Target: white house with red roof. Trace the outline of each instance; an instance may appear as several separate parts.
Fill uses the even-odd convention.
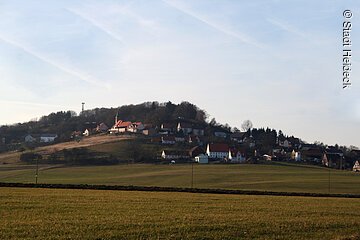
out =
[[[126,132],[128,128],[132,123],[128,121],[126,121],[118,120],[110,130],[110,133],[114,134],[115,133],[122,133]]]
[[[224,143],[211,143],[207,145],[207,149],[206,152],[210,159],[211,158],[216,158],[221,159],[230,157],[229,156],[229,148],[228,144]]]

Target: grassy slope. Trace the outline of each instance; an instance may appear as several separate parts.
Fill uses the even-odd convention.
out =
[[[243,164],[239,165],[194,165],[194,187],[203,188],[243,189],[254,190],[283,191],[302,192],[311,192],[328,193],[328,188],[329,170],[321,167],[286,164],[265,165],[261,164]],[[107,184],[153,186],[190,187],[191,183],[191,165],[164,165],[137,164],[133,165],[98,166],[90,167],[68,167],[50,168],[47,166],[42,166],[39,174],[39,182],[44,183],[63,183],[86,184]],[[360,174],[346,171],[331,170],[330,178],[331,182],[330,189],[331,193],[345,193],[360,194]],[[23,166],[24,169],[14,168],[10,165],[0,166],[0,181],[5,182],[34,182],[34,166]]]
[[[44,155],[47,155],[64,149],[68,149],[85,147],[90,148],[93,146],[101,146],[108,143],[113,144],[120,143],[124,141],[125,142],[130,139],[132,139],[135,137],[128,135],[93,135],[95,136],[85,137],[79,142],[74,141],[59,143],[51,145],[39,147],[34,150],[34,152]],[[9,164],[20,163],[20,158],[21,152],[7,152],[0,154],[0,164],[7,163]]]
[[[186,193],[129,192],[115,191],[74,190],[0,188],[0,239],[160,239],[300,239],[346,239],[356,239],[360,237],[358,229],[360,199],[354,199],[287,197],[261,196],[196,194]]]

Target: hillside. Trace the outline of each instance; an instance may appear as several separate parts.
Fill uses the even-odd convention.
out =
[[[111,143],[132,139],[132,136],[123,136],[101,135],[95,135],[97,136],[92,136],[85,138],[78,142],[74,141],[58,143],[51,145],[39,147],[33,150],[32,152],[40,154],[46,156],[59,151],[66,149],[80,148],[89,147],[102,144]],[[23,152],[9,152],[5,153],[0,153],[0,164],[5,164],[20,163],[20,157]]]
[[[13,144],[8,148],[16,148],[17,144],[24,142],[24,137],[28,134],[34,134],[49,133],[58,135],[57,141],[66,141],[70,139],[74,131],[83,131],[88,128],[94,128],[97,124],[104,123],[110,127],[114,124],[114,120],[116,115],[121,119],[125,121],[138,121],[151,124],[157,126],[164,122],[172,122],[179,118],[187,119],[187,120],[201,124],[206,124],[207,116],[206,111],[199,108],[195,105],[188,102],[183,102],[179,104],[174,104],[170,102],[164,103],[150,102],[134,105],[126,105],[115,108],[97,108],[83,111],[78,115],[73,111],[63,111],[51,114],[42,117],[38,120],[10,125],[0,127],[0,152],[6,150],[4,144],[8,145]]]
[[[360,156],[360,152],[353,148],[349,149],[344,146],[328,146],[322,143],[307,144],[297,137],[285,135],[282,131],[268,128],[253,128],[251,121],[245,120],[241,127],[243,131],[225,124],[218,123],[214,118],[209,121],[206,111],[189,102],[183,102],[179,104],[150,102],[140,104],[122,106],[118,108],[99,108],[83,111],[78,115],[72,111],[52,113],[35,121],[0,127],[0,154],[0,162],[10,163],[19,160],[23,154],[29,154],[21,159],[29,163],[37,159],[42,159],[42,163],[65,163],[70,164],[74,159],[77,164],[90,162],[95,163],[106,162],[114,164],[124,162],[156,162],[163,150],[178,151],[177,158],[183,158],[184,154],[179,154],[199,145],[203,150],[210,143],[222,144],[226,148],[220,155],[216,155],[219,161],[227,161],[234,157],[230,154],[236,155],[236,160],[255,162],[262,159],[281,161],[300,161],[317,165],[321,164],[339,169],[351,169]],[[110,144],[125,139],[123,144]],[[93,159],[86,162],[86,158]]]

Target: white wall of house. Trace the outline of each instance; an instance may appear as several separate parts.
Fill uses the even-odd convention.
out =
[[[230,150],[229,149],[228,158],[231,162],[244,162],[246,160],[244,156],[242,156],[241,152],[237,152],[235,156],[234,157]]]
[[[286,139],[287,140],[282,141],[284,142],[280,141],[279,143],[279,146],[285,147],[286,148],[291,147],[291,142]]]
[[[360,165],[359,161],[356,161],[353,167],[353,171],[360,171]]]

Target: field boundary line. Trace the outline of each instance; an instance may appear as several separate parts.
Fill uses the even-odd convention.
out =
[[[360,194],[343,194],[319,193],[297,192],[284,192],[268,191],[246,190],[215,189],[197,188],[189,188],[167,187],[148,186],[118,185],[100,185],[78,184],[45,184],[23,183],[18,183],[0,182],[0,187],[25,188],[36,188],[59,189],[75,189],[98,190],[106,190],[129,191],[137,191],[160,192],[176,192],[193,193],[216,194],[248,195],[280,196],[287,196],[310,197],[315,197],[338,198],[360,198]]]

